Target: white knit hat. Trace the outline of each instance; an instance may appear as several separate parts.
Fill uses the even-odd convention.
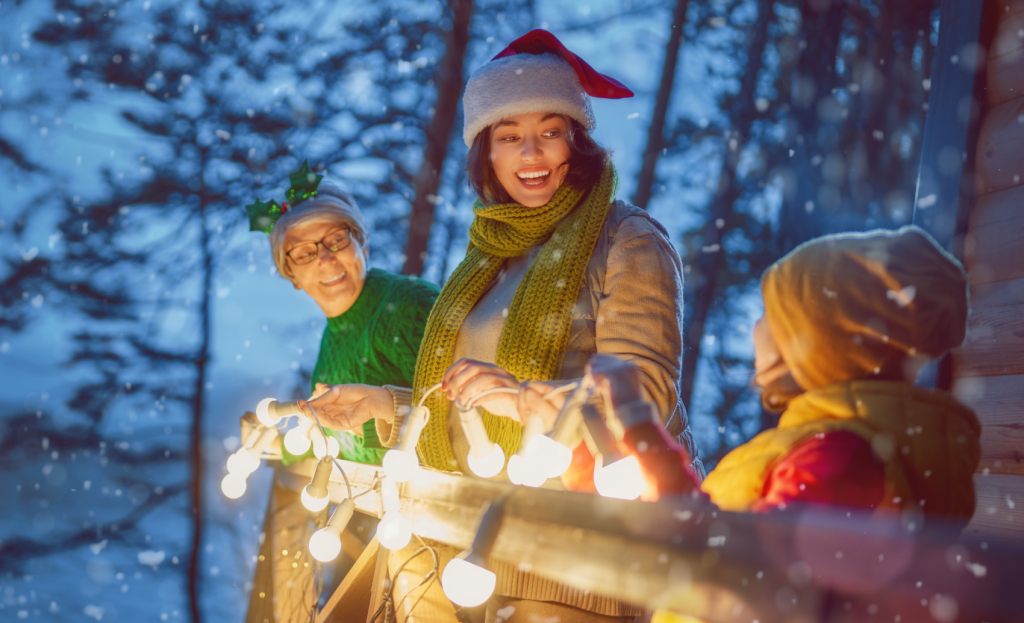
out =
[[[463,137],[466,145],[470,147],[480,131],[503,118],[523,113],[550,112],[565,115],[577,121],[589,130],[593,130],[595,123],[589,95],[608,98],[630,97],[634,94],[619,82],[598,72],[569,50],[550,32],[539,29],[530,32],[515,41],[472,75],[467,83],[463,97],[464,124]]]

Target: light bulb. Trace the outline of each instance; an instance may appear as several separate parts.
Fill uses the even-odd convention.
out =
[[[294,415],[302,416],[303,414],[298,402],[286,402],[278,401],[272,398],[265,398],[258,403],[256,410],[256,415],[259,421],[266,427],[275,427],[282,418]]]
[[[246,477],[241,474],[229,472],[222,480],[220,484],[222,493],[229,499],[238,499],[246,492],[247,486]]]
[[[474,607],[483,603],[492,595],[496,585],[496,577],[495,573],[479,565],[459,557],[452,559],[445,568],[442,574],[441,582],[443,591],[452,602],[462,607]]]
[[[475,446],[471,447],[467,460],[470,468],[473,473],[483,478],[489,478],[498,474],[504,466],[505,462],[505,455],[503,450],[498,444],[488,441],[486,446],[482,448]]]
[[[460,422],[470,447],[467,461],[472,472],[480,477],[487,478],[497,475],[504,466],[505,456],[501,447],[491,441],[488,435],[481,416],[475,408],[460,410]]]
[[[403,421],[399,444],[386,452],[383,458],[382,465],[385,474],[397,482],[404,482],[413,478],[419,465],[418,457],[416,453],[416,445],[429,417],[429,409],[421,405],[416,405]]]
[[[306,509],[312,512],[319,512],[327,506],[329,501],[329,482],[332,474],[333,460],[326,456],[318,462],[309,484],[302,489],[300,496],[301,503]]]
[[[539,459],[541,468],[547,478],[557,478],[566,472],[571,464],[573,453],[571,449],[545,435],[541,434],[534,437],[532,441],[532,455]]]
[[[596,467],[594,473],[594,483],[597,490],[602,496],[631,500],[639,497],[647,487],[638,461],[635,456],[629,455],[608,465]]]
[[[412,534],[411,523],[399,510],[391,510],[384,513],[377,527],[376,535],[379,542],[382,546],[390,550],[397,550],[403,548],[409,543]]]
[[[305,454],[309,449],[312,443],[309,434],[310,428],[301,424],[287,431],[284,437],[284,446],[289,453],[295,456],[300,456]]]
[[[392,448],[387,451],[384,456],[382,462],[382,467],[385,475],[397,482],[404,482],[410,480],[414,475],[416,470],[419,466],[418,458],[415,453],[403,450]]]
[[[317,560],[324,563],[332,561],[337,557],[341,550],[340,534],[344,530],[354,511],[354,504],[351,499],[346,499],[337,506],[325,527],[318,530],[311,536],[309,543],[310,554]]]
[[[270,409],[277,400],[268,397],[261,400],[258,404],[255,411],[258,419],[264,426],[271,427],[276,426],[281,418],[275,411]]]
[[[310,492],[310,485],[306,485],[301,492],[300,497],[302,505],[308,510],[312,512],[318,512],[326,508],[329,502],[329,497],[326,495],[318,496]]]
[[[232,474],[237,474],[245,477],[252,473],[259,467],[260,461],[258,454],[247,448],[243,447],[238,449],[228,457],[226,464],[228,472]]]
[[[332,561],[340,554],[341,547],[340,535],[325,527],[316,531],[311,537],[309,543],[309,550],[311,555],[317,560],[324,563]]]
[[[336,457],[340,451],[340,445],[337,439],[331,435],[320,431],[316,431],[311,434],[312,440],[312,447],[314,455],[318,459],[326,457]]]
[[[539,457],[531,453],[527,454],[515,454],[509,459],[507,469],[509,480],[514,484],[536,487],[542,485],[547,478],[546,473],[538,463]]]

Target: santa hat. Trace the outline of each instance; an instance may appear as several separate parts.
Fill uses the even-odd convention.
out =
[[[550,31],[535,29],[518,38],[486,64],[473,73],[467,83],[463,97],[464,123],[463,138],[467,146],[471,146],[474,139],[480,131],[503,118],[513,115],[536,112],[551,112],[565,115],[579,122],[590,131],[596,126],[588,96],[614,99],[631,97],[634,93],[618,81],[595,70],[581,58],[569,50]]]

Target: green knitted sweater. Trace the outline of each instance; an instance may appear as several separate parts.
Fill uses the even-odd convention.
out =
[[[406,387],[411,386],[418,352],[427,318],[438,293],[437,286],[417,278],[393,274],[379,269],[370,269],[367,274],[363,289],[353,306],[341,315],[328,319],[321,342],[318,359],[312,375],[312,384],[321,383],[329,384],[360,383],[380,386],[388,384]],[[332,431],[341,446],[341,458],[357,462],[379,464],[385,451],[378,438],[372,419],[364,425],[362,436],[348,432]]]

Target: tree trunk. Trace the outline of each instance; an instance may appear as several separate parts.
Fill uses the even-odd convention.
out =
[[[430,232],[434,220],[441,175],[457,114],[459,98],[463,81],[463,67],[469,39],[469,29],[473,7],[473,0],[450,0],[449,7],[452,13],[452,27],[446,38],[445,52],[437,72],[437,94],[433,119],[427,129],[423,161],[414,182],[414,197],[412,205],[403,272],[407,274],[421,275],[424,267]]]
[[[210,355],[212,324],[212,294],[214,265],[209,228],[209,209],[204,179],[200,172],[198,227],[200,231],[201,279],[199,320],[200,324],[200,340],[195,359],[196,373],[191,406],[192,416],[190,431],[191,497],[192,531],[189,558],[187,583],[190,617],[193,623],[201,623],[201,590],[203,525],[204,505],[202,484],[204,480],[202,437],[206,382]],[[200,171],[206,171],[206,151],[202,148]]]
[[[818,105],[824,97],[828,97],[835,83],[836,58],[845,10],[845,1],[839,0],[822,3],[804,0],[801,7],[800,40],[805,44],[800,54],[792,81],[790,92],[794,123],[790,133],[792,147],[795,151],[793,178],[795,186],[787,192],[780,220],[782,244],[784,252],[819,233],[818,221],[824,219],[827,208],[821,200],[829,195],[822,182],[821,169],[822,160],[836,146],[835,127],[820,121]]]
[[[637,186],[632,202],[645,210],[653,192],[656,164],[664,144],[664,129],[674,83],[688,7],[689,0],[676,0],[671,26],[671,32],[662,69],[661,77],[650,124],[647,141],[638,178]]]
[[[700,239],[701,249],[698,253],[694,268],[689,274],[688,285],[690,306],[686,313],[687,321],[684,335],[683,378],[680,397],[686,406],[690,407],[705,326],[712,304],[722,263],[722,238],[725,222],[729,220],[734,202],[740,197],[741,191],[737,178],[740,155],[747,140],[756,115],[755,99],[758,81],[763,65],[763,57],[768,38],[768,27],[772,20],[774,0],[758,0],[758,17],[747,50],[747,65],[743,72],[740,87],[733,112],[732,130],[726,144],[726,154],[722,161],[716,190],[710,202],[709,214]]]

